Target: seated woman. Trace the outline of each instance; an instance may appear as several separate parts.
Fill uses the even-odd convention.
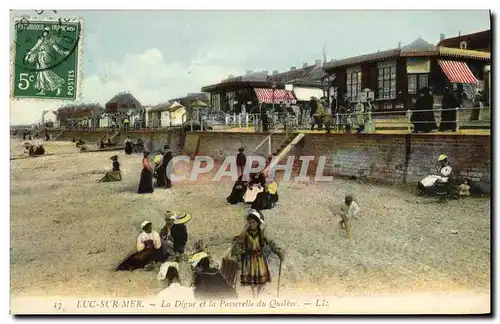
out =
[[[265,176],[262,172],[257,174],[256,173],[252,174],[250,174],[250,179],[248,183],[248,188],[245,193],[244,195],[244,199],[245,203],[250,204],[254,202],[256,198],[259,193],[263,192],[266,184]]]
[[[443,154],[439,156],[438,161],[437,175],[429,175],[419,182],[418,187],[420,193],[430,195],[434,195],[440,192],[446,192],[450,191],[451,186],[450,186],[452,174],[452,168],[449,164],[448,157]]]
[[[233,205],[241,202],[245,202],[244,197],[247,190],[247,182],[243,181],[243,177],[244,176],[240,175],[234,185],[231,194],[226,198],[228,203]]]
[[[112,171],[106,173],[106,175],[98,182],[108,182],[121,181],[122,177],[120,168],[120,164],[118,161],[118,157],[119,156],[115,155],[110,158],[113,162],[112,163]]]
[[[141,225],[142,231],[137,239],[137,251],[123,261],[116,269],[116,271],[133,271],[140,268],[143,268],[151,262],[163,262],[167,259],[167,254],[161,243],[160,235],[152,229],[152,223],[149,221],[144,221]]]
[[[264,191],[258,193],[254,201],[251,206],[252,209],[258,210],[273,209],[278,200],[278,195],[277,191],[278,187],[276,181],[272,181],[271,183],[265,186]]]
[[[45,150],[43,146],[44,145],[40,145],[37,147],[36,148],[34,152],[34,155],[43,155],[45,154]]]
[[[76,144],[76,147],[79,148],[86,143],[81,139],[80,138]]]
[[[173,240],[171,233],[172,226],[174,225],[175,218],[177,217],[175,213],[171,211],[166,211],[164,214],[165,225],[160,232],[160,237],[162,241],[162,244],[165,248],[170,257],[174,255]]]
[[[196,299],[236,299],[238,296],[236,291],[232,286],[228,284],[226,280],[218,269],[210,267],[209,255],[205,252],[199,252],[192,256],[189,261],[194,269],[194,294]]]

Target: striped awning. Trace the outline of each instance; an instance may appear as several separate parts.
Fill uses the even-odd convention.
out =
[[[296,100],[292,92],[287,90],[279,89],[255,88],[254,88],[256,95],[258,99],[259,103],[273,103],[273,97],[274,99],[274,103],[295,103]]]
[[[473,84],[479,83],[465,62],[456,61],[452,61],[438,60],[438,63],[450,82],[454,83]]]

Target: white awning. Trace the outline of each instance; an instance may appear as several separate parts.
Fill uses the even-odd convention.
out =
[[[311,97],[314,97],[319,98],[323,97],[323,91],[322,89],[314,88],[298,87],[294,87],[293,92],[298,101],[310,101]]]

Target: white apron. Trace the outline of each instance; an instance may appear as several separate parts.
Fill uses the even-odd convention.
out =
[[[254,202],[257,196],[257,194],[264,191],[263,187],[259,189],[257,186],[253,186],[252,188],[247,189],[246,194],[245,192],[244,199],[245,203],[250,203]]]
[[[448,177],[451,173],[452,169],[450,166],[446,166],[442,168],[441,167],[440,172],[441,176],[435,175],[430,175],[424,178],[420,183],[426,188],[434,186],[434,185],[438,179],[442,182],[448,182]]]

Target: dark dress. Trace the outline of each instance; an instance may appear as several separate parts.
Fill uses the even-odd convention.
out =
[[[456,131],[456,120],[457,114],[455,108],[459,107],[459,101],[453,94],[449,93],[443,96],[442,103],[442,109],[454,109],[452,110],[443,110],[441,113],[441,122],[439,128],[440,131]]]
[[[218,269],[212,268],[205,268],[202,272],[195,275],[194,280],[194,294],[197,299],[234,299],[238,297],[236,290],[228,284]]]
[[[240,175],[242,175],[246,164],[246,155],[243,153],[238,153],[236,158],[236,162],[239,174]]]
[[[413,113],[412,111],[411,121],[414,125],[414,132],[429,132],[438,128],[435,122],[434,113],[432,110],[433,108],[433,97],[429,94],[424,94],[419,96],[415,103]],[[428,109],[430,111],[424,111]]]
[[[188,233],[185,224],[174,224],[171,229],[171,235],[173,242],[173,247],[175,252],[180,253],[184,253],[185,248],[188,238]]]
[[[157,174],[157,178],[156,183],[157,187],[160,187],[171,188],[171,181],[169,176],[167,176],[167,169],[168,165],[172,159],[173,157],[172,152],[168,152],[163,155],[162,163],[161,161],[161,163],[156,170]]]
[[[246,192],[247,188],[247,182],[242,180],[241,181],[241,176],[240,179],[236,181],[234,185],[231,193],[227,198],[227,202],[234,205],[244,201],[244,196]]]
[[[145,166],[149,163],[148,162],[147,156],[146,158],[143,158],[142,164],[143,168],[141,174],[140,182],[138,188],[137,193],[142,194],[149,193],[153,193],[154,190],[152,180],[152,171]]]
[[[127,141],[125,144],[125,154],[130,155],[133,153],[133,143],[131,141]]]

